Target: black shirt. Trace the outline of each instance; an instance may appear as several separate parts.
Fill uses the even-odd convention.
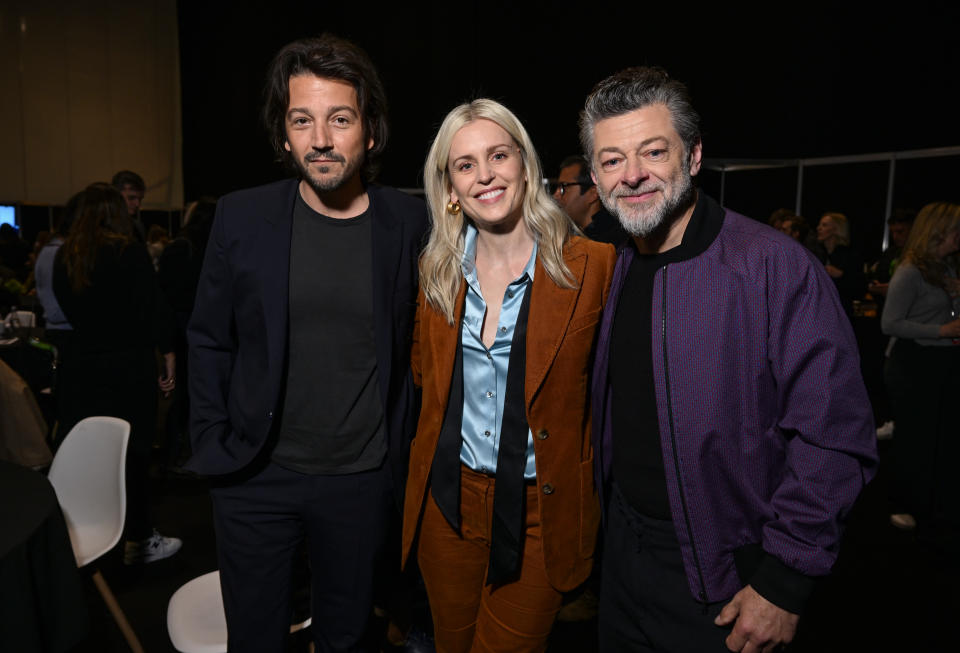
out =
[[[702,240],[704,205],[699,201],[685,231],[681,244],[663,253],[644,255],[636,251],[624,281],[612,328],[610,351],[618,353],[611,357],[609,371],[612,391],[613,461],[613,477],[627,501],[640,513],[661,520],[672,520],[667,491],[655,392],[651,343],[655,332],[661,337],[660,307],[652,307],[655,275],[664,265],[689,258],[696,254]],[[625,246],[637,248],[631,238]]]
[[[378,383],[373,317],[371,209],[354,218],[336,219],[314,212],[298,194],[294,210],[290,257],[288,370],[278,441],[271,458],[276,464],[302,473],[343,474],[376,469],[384,460],[387,448],[382,405]]]

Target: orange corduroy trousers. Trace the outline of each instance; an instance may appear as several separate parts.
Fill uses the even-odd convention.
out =
[[[510,583],[495,587],[485,584],[490,552],[490,533],[493,514],[494,479],[461,466],[461,534],[457,533],[443,517],[431,495],[427,497],[421,525],[418,549],[418,562],[424,579],[433,617],[437,653],[512,652],[545,652],[548,637],[561,605],[562,594],[553,588],[547,578],[543,560],[537,488],[535,484],[527,484],[523,553],[519,578]]]

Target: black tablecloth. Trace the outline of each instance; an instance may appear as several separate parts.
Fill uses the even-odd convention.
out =
[[[20,653],[65,651],[76,645],[87,635],[88,614],[81,577],[72,550],[66,525],[53,489],[46,477],[32,470],[0,460],[0,650]]]

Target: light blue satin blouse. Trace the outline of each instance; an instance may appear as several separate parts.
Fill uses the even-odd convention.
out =
[[[465,237],[465,248],[461,266],[467,285],[462,331],[464,400],[462,426],[461,462],[477,472],[492,474],[496,471],[501,427],[505,399],[507,375],[514,329],[524,295],[532,284],[537,251],[536,242],[522,274],[507,286],[503,298],[495,340],[489,351],[484,345],[482,339],[482,327],[487,305],[481,293],[475,265],[478,232],[473,225],[468,225]],[[528,481],[536,478],[536,471],[533,438],[528,427],[527,446],[527,457],[524,476]]]

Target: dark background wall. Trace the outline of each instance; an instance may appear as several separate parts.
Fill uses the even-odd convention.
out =
[[[356,41],[370,53],[384,80],[390,101],[392,134],[380,181],[402,187],[420,187],[422,162],[437,125],[453,105],[476,96],[495,97],[516,112],[527,127],[550,176],[563,156],[578,151],[575,122],[585,96],[599,79],[628,65],[658,64],[689,85],[701,117],[707,158],[800,158],[960,145],[955,99],[959,68],[956,3],[905,3],[892,14],[874,5],[862,9],[804,3],[771,3],[765,12],[717,2],[709,9],[624,2],[585,2],[580,10],[553,3],[476,2],[340,3],[275,1],[247,10],[234,3],[179,3],[186,198],[222,193],[279,178],[285,174],[273,161],[258,115],[263,78],[271,56],[288,41],[328,30]],[[804,173],[804,214],[814,221],[825,210],[846,211],[870,250],[882,236],[887,174],[885,163],[810,168]],[[761,220],[779,206],[793,207],[796,191],[794,170],[727,174],[726,204]],[[919,206],[934,199],[957,198],[960,157],[898,163],[895,205]],[[709,193],[719,193],[719,175],[705,174],[700,183]]]

